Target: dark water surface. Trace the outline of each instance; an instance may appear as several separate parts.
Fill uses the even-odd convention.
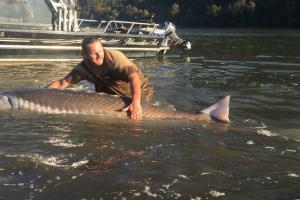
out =
[[[140,59],[135,61],[149,77],[156,90],[156,100],[161,104],[192,112],[199,111],[225,95],[232,95],[230,115],[232,123],[228,125],[215,123],[201,124],[185,121],[158,121],[146,120],[139,122],[123,119],[109,118],[101,116],[50,115],[16,111],[0,113],[0,199],[192,199],[300,199],[300,31],[230,30],[215,30],[181,30],[181,34],[193,43],[193,51],[184,55],[174,52],[162,58]],[[2,63],[0,67],[0,91],[23,87],[42,87],[52,80],[64,76],[74,63]],[[90,85],[83,82],[77,89],[89,89]]]

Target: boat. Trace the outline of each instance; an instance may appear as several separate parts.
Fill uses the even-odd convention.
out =
[[[177,35],[175,26],[170,22],[165,22],[161,23],[114,20],[102,20],[80,19],[77,15],[77,4],[75,0],[0,0],[0,61],[47,61],[52,60],[56,61],[69,60],[81,60],[81,42],[84,37],[91,35],[95,35],[101,38],[104,48],[120,50],[129,57],[144,57],[155,56],[159,54],[165,54],[170,48],[191,49],[191,43],[181,38]]]

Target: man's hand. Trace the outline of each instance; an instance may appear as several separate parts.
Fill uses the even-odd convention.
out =
[[[130,114],[131,119],[136,120],[142,120],[142,108],[139,102],[135,103],[136,102],[132,102],[131,104],[123,109],[121,110],[128,112],[129,110]]]
[[[140,79],[137,72],[134,72],[130,74],[128,78],[129,78],[130,85],[132,94],[132,102],[129,106],[122,110],[129,111],[130,111],[130,115],[131,119],[136,120],[142,120],[142,116],[141,99],[141,88]]]

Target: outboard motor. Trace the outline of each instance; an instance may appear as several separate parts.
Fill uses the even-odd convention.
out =
[[[160,29],[164,30],[166,38],[170,40],[171,44],[172,45],[177,46],[185,50],[190,50],[191,48],[191,44],[190,42],[179,37],[176,33],[176,28],[174,24],[168,21],[164,22],[165,23],[160,24]]]

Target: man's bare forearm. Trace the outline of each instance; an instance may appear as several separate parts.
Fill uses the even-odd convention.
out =
[[[127,107],[131,113],[131,119],[136,120],[141,120],[142,118],[142,114],[141,99],[141,82],[139,77],[137,73],[134,73],[130,74],[129,78],[131,89],[132,96],[132,100],[131,104]]]
[[[141,97],[141,86],[140,79],[137,73],[135,73],[137,72],[130,74],[129,78],[131,87],[132,98],[132,102],[139,103],[140,105]]]

